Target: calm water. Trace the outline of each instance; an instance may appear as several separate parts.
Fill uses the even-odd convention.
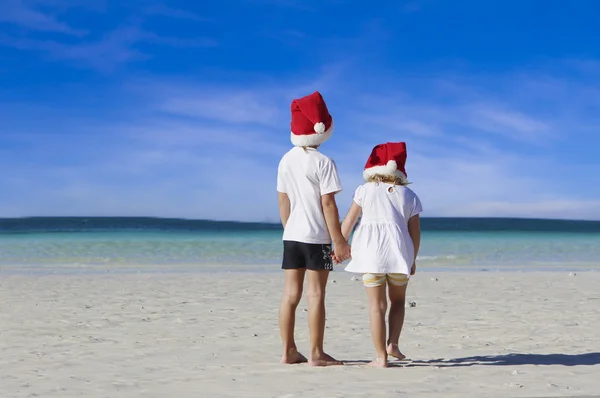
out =
[[[167,219],[135,218],[31,218],[27,219],[0,219],[0,272],[131,272],[242,271],[278,271],[281,257],[281,228],[272,224],[230,223]],[[500,219],[432,218],[422,220],[423,235],[419,263],[420,270],[484,270],[491,271],[514,270],[532,271],[543,270],[600,270],[600,222]]]

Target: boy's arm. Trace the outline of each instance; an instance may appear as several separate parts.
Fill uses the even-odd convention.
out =
[[[339,219],[339,213],[335,198],[335,193],[329,193],[321,196],[321,202],[324,216],[334,247],[334,256],[340,260],[338,261],[344,261],[350,257],[350,247],[342,234]]]
[[[416,260],[420,245],[421,234],[420,229],[420,218],[419,213],[410,218],[408,224],[408,228],[409,234],[412,240],[414,248],[414,259],[411,271],[412,276],[416,271]]]
[[[362,211],[362,208],[355,202],[353,202],[342,224],[341,228],[342,234],[345,240],[349,242],[350,235],[355,226]]]
[[[286,193],[278,192],[278,199],[279,211],[282,224],[283,228],[285,229],[287,223],[290,215],[291,209],[289,198],[287,194]]]

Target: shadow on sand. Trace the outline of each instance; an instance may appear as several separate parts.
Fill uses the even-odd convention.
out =
[[[402,366],[406,367],[425,366],[450,367],[483,366],[507,366],[528,365],[549,366],[553,365],[566,366],[591,366],[600,364],[600,353],[572,354],[532,354],[512,353],[504,355],[477,356],[449,359],[437,359],[424,361],[414,360]]]
[[[370,361],[371,360],[343,360],[344,366],[366,366]],[[406,360],[401,361],[393,360],[389,360],[388,363],[388,367],[406,367],[411,362]]]

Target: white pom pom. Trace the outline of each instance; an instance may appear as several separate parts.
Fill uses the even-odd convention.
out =
[[[321,122],[319,122],[314,125],[314,129],[317,134],[323,134],[325,131],[325,124]]]

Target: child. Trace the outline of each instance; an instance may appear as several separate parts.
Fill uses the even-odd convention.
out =
[[[406,146],[404,142],[380,144],[374,148],[366,164],[363,174],[366,183],[356,190],[353,203],[342,225],[343,236],[347,240],[362,212],[362,218],[352,240],[352,258],[345,271],[363,274],[362,279],[367,291],[370,310],[371,335],[378,357],[368,365],[382,367],[387,367],[388,354],[401,360],[406,357],[397,348],[405,314],[405,298],[409,274],[414,275],[416,271],[416,259],[420,243],[420,220],[419,215],[422,211],[420,200],[414,192],[405,186],[408,184],[405,168],[406,156]],[[388,293],[391,304],[389,315],[389,336],[386,344],[385,316],[387,307],[386,290],[386,281],[389,289]]]
[[[291,105],[291,140],[294,146],[281,160],[278,169],[277,189],[281,220],[284,228],[283,239],[284,249],[282,267],[285,271],[285,287],[280,309],[279,319],[283,350],[282,363],[290,364],[308,361],[298,352],[294,337],[295,313],[302,295],[305,273],[307,277],[308,316],[310,335],[310,349],[309,364],[317,367],[342,364],[324,352],[323,344],[325,325],[325,292],[328,276],[333,267],[331,243],[336,258],[347,259],[350,255],[350,247],[342,235],[335,195],[342,190],[335,163],[330,158],[318,152],[318,147],[330,137],[333,131],[333,120],[320,93],[316,93],[294,100]]]

